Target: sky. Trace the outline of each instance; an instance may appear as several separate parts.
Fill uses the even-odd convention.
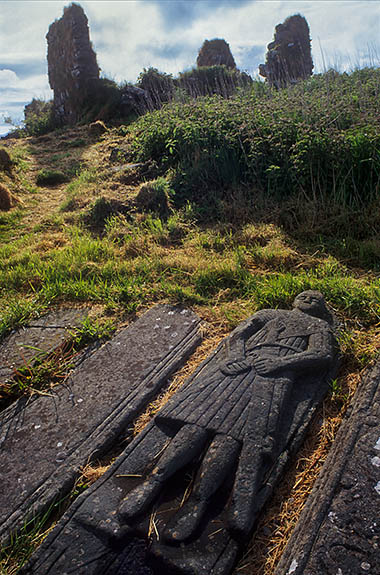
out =
[[[380,0],[167,0],[97,0],[77,1],[84,9],[89,21],[90,34],[102,75],[119,82],[126,81],[134,83],[142,70],[151,66],[168,73],[176,74],[194,66],[199,49],[205,39],[224,38],[229,44],[238,67],[254,76],[258,74],[258,65],[265,62],[266,45],[273,39],[274,27],[292,14],[299,13],[306,17],[311,31],[313,58],[316,72],[332,67],[342,70],[369,65],[380,66]],[[46,57],[47,46],[45,37],[50,23],[62,16],[63,8],[71,1],[31,0],[0,0],[0,135],[8,129],[4,124],[4,117],[10,116],[15,122],[22,119],[24,106],[34,98],[49,99],[53,96],[48,83]]]

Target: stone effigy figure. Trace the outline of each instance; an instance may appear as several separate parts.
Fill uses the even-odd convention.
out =
[[[125,521],[130,521],[147,509],[160,492],[163,484],[179,469],[204,452],[203,458],[190,497],[164,533],[165,540],[184,541],[193,535],[206,511],[209,500],[237,465],[229,508],[228,529],[239,535],[249,535],[254,517],[252,510],[262,475],[284,446],[280,433],[282,421],[286,419],[294,385],[302,385],[303,379],[314,373],[328,370],[334,358],[334,339],[328,322],[331,318],[321,294],[314,291],[302,292],[295,300],[293,311],[265,310],[252,317],[229,343],[228,357],[224,363],[217,362],[204,378],[201,371],[191,386],[175,396],[156,418],[157,425],[163,424],[176,429],[176,434],[146,480],[132,491],[120,505],[119,516]]]
[[[337,366],[337,346],[332,327],[332,319],[322,295],[315,291],[305,291],[295,298],[292,310],[262,310],[242,323],[209,357],[128,447],[102,480],[94,485],[74,506],[71,516],[44,545],[55,547],[39,553],[50,558],[30,573],[42,573],[54,564],[56,570],[73,564],[89,573],[163,573],[163,569],[186,575],[226,574],[230,572],[244,543],[251,534],[258,514],[278,481],[290,456],[300,445],[311,417],[326,392]],[[136,537],[146,542],[146,559],[140,559],[151,571],[133,568],[136,552]]]

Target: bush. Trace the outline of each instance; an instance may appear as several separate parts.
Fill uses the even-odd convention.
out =
[[[175,86],[172,75],[160,72],[155,68],[151,67],[147,69],[144,68],[143,72],[139,76],[137,82],[138,87],[146,91],[148,104],[151,110],[158,109],[165,103],[170,101],[173,97],[175,89]]]
[[[161,217],[167,217],[171,211],[171,203],[170,198],[173,192],[170,188],[169,183],[162,177],[146,183],[142,185],[136,198],[136,204],[139,209],[143,211],[156,213]]]
[[[157,111],[140,118],[130,129],[134,150],[134,158],[138,161],[155,160],[163,173],[170,171],[177,200],[206,200],[216,189],[221,198],[227,189],[243,185],[279,200],[299,194],[311,200],[332,201],[336,204],[360,208],[378,198],[380,178],[380,69],[360,71],[335,77],[319,75],[290,88],[277,91],[256,82],[248,89],[227,100],[219,97],[204,97],[184,104],[172,103]]]
[[[90,207],[88,213],[84,215],[83,219],[87,226],[103,231],[108,219],[112,216],[123,214],[127,214],[129,210],[128,206],[115,199],[108,199],[102,196],[96,199],[94,203]]]
[[[120,119],[121,91],[117,83],[106,78],[92,80],[88,85],[87,94],[83,106],[82,121],[87,122],[91,122],[97,120],[101,120],[106,121],[112,119]]]
[[[0,171],[11,172],[14,163],[13,162],[8,152],[5,148],[0,148]]]
[[[204,96],[217,94],[225,98],[232,96],[238,88],[244,87],[252,83],[252,79],[249,75],[234,68],[229,68],[223,65],[216,65],[214,66],[195,68],[189,71],[180,74],[178,80],[176,81],[177,85],[189,95],[194,98]]]
[[[31,103],[25,106],[24,111],[24,122],[25,130],[28,135],[35,136],[41,135],[51,131],[55,128],[53,113],[53,102],[51,101],[46,102],[40,99],[33,99]]]

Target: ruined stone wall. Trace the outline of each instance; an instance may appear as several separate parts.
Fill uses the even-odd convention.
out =
[[[205,40],[199,52],[197,59],[197,67],[204,67],[224,65],[229,68],[236,68],[236,64],[233,57],[228,43],[223,39],[215,39],[211,40]]]
[[[47,55],[49,83],[54,92],[54,112],[56,123],[61,124],[73,124],[78,120],[84,103],[89,85],[99,79],[99,69],[96,59],[96,55],[92,47],[89,36],[88,20],[81,6],[72,4],[65,8],[63,16],[50,25],[47,35],[48,51]]]
[[[313,65],[311,53],[311,44],[309,27],[305,18],[298,14],[289,17],[281,24],[277,25],[275,29],[274,40],[267,46],[266,63],[259,66],[259,74],[266,78],[268,83],[278,88],[295,83],[312,75]]]

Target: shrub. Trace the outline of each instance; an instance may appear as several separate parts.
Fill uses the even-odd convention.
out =
[[[89,81],[86,98],[83,104],[82,121],[87,122],[91,122],[97,120],[101,120],[106,121],[112,119],[116,119],[120,118],[121,90],[116,82],[105,78]]]
[[[224,65],[214,65],[214,66],[195,68],[189,71],[179,74],[179,78],[176,82],[178,86],[193,98],[216,94],[221,96],[227,98],[233,95],[239,87],[244,87],[252,83],[251,77],[247,74],[241,72],[235,68],[229,68]]]
[[[102,135],[106,132],[107,132],[107,128],[105,124],[101,120],[97,120],[89,125],[89,132],[90,136],[92,136],[96,138]]]
[[[159,71],[155,68],[151,67],[147,69],[144,68],[143,72],[139,76],[137,82],[138,87],[146,91],[147,95],[148,106],[152,109],[158,109],[165,103],[171,100],[173,97],[175,89],[175,85],[171,74],[167,74]]]
[[[102,197],[96,199],[94,203],[90,207],[88,212],[83,218],[85,222],[89,227],[96,228],[103,230],[109,218],[121,214],[127,214],[129,210],[128,206],[117,200],[113,199],[108,199],[102,196]]]
[[[136,198],[137,207],[141,210],[147,212],[153,212],[158,214],[162,217],[167,217],[171,210],[171,206],[170,197],[172,193],[169,183],[162,177],[142,185]]]
[[[13,162],[8,152],[5,148],[0,148],[0,171],[12,172],[11,171],[13,166]]]
[[[55,127],[53,115],[53,102],[51,101],[46,102],[40,99],[33,99],[31,103],[25,106],[24,111],[24,123],[26,132],[28,135],[35,136],[41,135],[53,130]]]
[[[138,161],[155,160],[162,173],[169,172],[176,192],[175,200],[200,200],[206,205],[215,190],[221,199],[226,190],[243,185],[278,200],[299,194],[310,201],[323,201],[358,208],[370,203],[378,197],[380,180],[380,69],[339,75],[335,77],[320,75],[283,90],[275,91],[256,82],[249,88],[228,99],[217,97],[205,97],[182,104],[172,103],[157,111],[142,117],[130,128],[134,157]]]

